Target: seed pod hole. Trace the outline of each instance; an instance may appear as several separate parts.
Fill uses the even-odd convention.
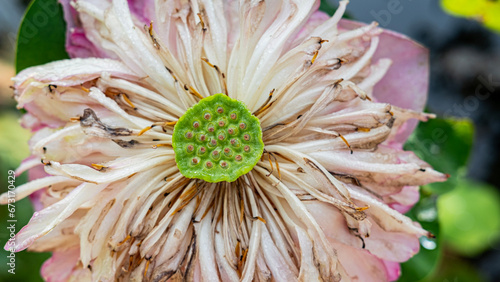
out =
[[[262,132],[259,121],[246,107],[242,102],[230,98],[224,94],[216,94],[200,100],[197,104],[187,110],[175,124],[171,142],[175,153],[175,160],[181,174],[188,178],[198,178],[212,183],[224,181],[232,182],[242,175],[248,172],[255,166],[262,156],[264,145],[262,141]],[[241,142],[245,142],[245,148]]]

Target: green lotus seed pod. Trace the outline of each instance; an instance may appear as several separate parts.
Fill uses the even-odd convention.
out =
[[[178,121],[174,128],[172,144],[175,152],[175,160],[180,171],[186,178],[198,178],[211,183],[225,181],[232,182],[242,175],[248,173],[258,162],[263,152],[262,132],[259,120],[248,110],[244,104],[223,94],[216,94],[201,100],[187,111]]]

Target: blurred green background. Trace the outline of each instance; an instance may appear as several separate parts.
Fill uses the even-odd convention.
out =
[[[500,177],[500,152],[498,145],[500,134],[500,103],[499,99],[500,79],[500,38],[499,34],[500,2],[483,0],[467,1],[448,1],[374,0],[370,1],[352,1],[348,8],[348,17],[365,22],[378,21],[382,27],[399,31],[421,42],[431,49],[431,82],[428,111],[437,113],[439,118],[420,125],[405,145],[405,149],[413,151],[438,170],[451,175],[449,182],[427,185],[421,188],[421,201],[407,214],[436,235],[436,239],[421,238],[421,252],[403,265],[400,281],[500,281]],[[19,125],[20,112],[16,110],[12,94],[10,78],[15,74],[15,45],[16,31],[29,1],[0,0],[0,127],[0,192],[6,192],[8,171],[17,167],[22,159],[29,155],[27,143],[30,133]],[[0,251],[0,281],[42,281],[39,272],[41,264],[51,255],[25,252],[16,253],[16,276],[7,272],[7,251]],[[21,47],[24,58],[30,58],[28,53],[50,48],[50,43],[59,46],[57,28],[51,30],[49,35],[56,38]],[[17,231],[27,223],[33,211],[28,199],[16,203]],[[0,206],[0,245],[8,241],[7,222],[7,207]],[[18,61],[18,68],[50,60],[55,57],[33,56],[31,60]],[[337,6],[337,1],[324,0],[321,5],[321,9],[331,14]],[[478,99],[477,90],[480,85],[490,93],[486,99]],[[23,175],[16,179],[16,186],[24,183],[27,177]],[[40,46],[49,42],[49,46]],[[58,53],[56,57],[66,55]]]

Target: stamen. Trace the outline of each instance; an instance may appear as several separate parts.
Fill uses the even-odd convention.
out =
[[[142,135],[146,132],[150,130],[156,126],[154,125],[150,125],[152,126],[149,126],[141,130],[137,135],[137,136],[141,136]]]
[[[244,202],[243,198],[241,198],[240,203],[240,225],[243,221],[244,217]]]
[[[147,275],[148,267],[149,269],[150,260],[148,260],[150,259],[146,260],[146,265],[144,273],[144,277],[148,276]]]
[[[57,88],[57,85],[51,84],[49,84],[48,87],[50,93],[52,93],[54,90],[55,89]]]
[[[356,127],[356,131],[363,132],[369,132],[372,130],[369,128],[358,127],[357,129]]]
[[[176,83],[178,81],[177,77],[176,77],[171,69],[165,66],[166,69],[170,74],[173,78]]]
[[[175,120],[177,121],[166,122],[165,121],[164,126],[172,126],[177,125],[175,124],[179,121]]]
[[[265,108],[271,100],[275,91],[275,89],[272,89],[270,92],[268,97],[264,104],[256,110],[253,114],[256,116],[261,113],[261,112],[265,110]]]
[[[315,61],[319,53],[319,50],[316,50],[314,53],[313,58],[311,59],[311,63],[312,65]]]
[[[267,223],[262,217],[258,216],[257,217],[253,217],[254,220],[258,220],[264,223],[264,224],[268,224]]]
[[[270,158],[271,154],[269,152],[265,152],[268,154],[268,160],[271,167],[271,170],[268,175],[265,176],[269,177],[271,175],[274,170],[273,164],[271,160],[271,156]]]
[[[273,105],[275,101],[272,101],[272,102],[263,107],[261,110],[258,111],[253,115],[257,116],[262,113]]]
[[[201,60],[202,60],[210,66],[210,67],[215,68],[215,66],[214,65],[210,63],[208,59],[204,57],[202,57]]]
[[[191,94],[201,99],[205,98],[197,91],[192,87],[188,85],[185,85],[184,88],[185,90],[189,90],[190,94]]]
[[[122,241],[118,243],[117,247],[118,247],[122,245],[132,237],[130,235],[126,235],[128,236]]]
[[[103,166],[105,165],[96,164],[91,164],[92,167],[100,171],[108,167]]]
[[[236,257],[240,257],[240,242],[238,239],[235,249],[235,253]]]
[[[351,154],[353,154],[353,151],[350,145],[346,139],[345,139],[343,135],[339,134],[339,137],[342,139],[349,149]]]
[[[357,207],[355,208],[357,212],[358,211],[362,211],[366,210],[370,208],[370,206],[365,206],[367,207]]]
[[[153,21],[151,21],[148,29],[149,34],[151,39],[153,43],[154,48],[158,50],[160,49],[160,46],[157,40],[153,34]]]
[[[205,31],[207,30],[205,26],[205,24],[202,17],[201,13],[197,13],[198,18],[199,17],[203,32],[204,31]]]
[[[90,91],[90,90],[82,85],[81,84],[81,89],[86,92],[89,93]]]
[[[121,92],[122,96],[128,105],[134,109],[134,110],[138,110],[137,109],[133,103],[132,103],[127,94],[123,93],[122,94]]]
[[[172,145],[170,144],[155,144],[157,145],[153,145],[152,148],[155,149],[159,148],[160,147],[169,147]]]

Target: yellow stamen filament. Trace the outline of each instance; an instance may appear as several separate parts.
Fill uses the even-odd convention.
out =
[[[81,117],[73,117],[69,119],[71,120],[69,121],[74,122],[79,122],[81,119]]]
[[[198,18],[199,17],[201,25],[202,25],[202,29],[205,30],[206,30],[204,21],[203,20],[201,13],[197,13]]]
[[[92,167],[98,170],[102,170],[106,168],[104,165],[96,164],[91,164]]]
[[[153,37],[153,21],[151,21],[149,27],[148,31],[151,37],[152,35]]]
[[[166,122],[165,121],[164,126],[173,126],[179,121],[175,120],[177,121]]]
[[[140,258],[140,260],[138,262],[136,267],[140,265],[144,259],[144,257]]]
[[[260,110],[256,113],[254,115],[256,116],[268,109],[275,101],[272,102],[266,105]]]
[[[159,147],[171,147],[171,144],[157,144],[152,146],[153,149],[157,149]]]
[[[366,210],[370,208],[370,206],[365,206],[367,207],[359,207],[355,208],[357,212],[358,211],[362,211]]]
[[[237,243],[235,249],[235,253],[237,258],[241,257],[240,256],[240,241],[237,241]]]
[[[344,142],[350,150],[350,151],[352,155],[353,151],[350,145],[346,139],[345,139],[343,135],[339,134],[339,136]]]
[[[81,86],[81,89],[86,92],[88,93],[91,91],[89,89],[83,86]]]
[[[271,100],[275,91],[275,89],[272,89],[270,92],[268,97],[266,101],[258,110],[253,113],[253,115],[256,115],[262,112]]]
[[[211,210],[213,206],[213,201],[208,208],[207,206],[207,208],[203,214],[201,218],[201,220],[203,220],[210,210]]]
[[[129,256],[129,265],[127,271],[127,272],[131,272],[130,271],[132,267],[134,258],[133,256]]]
[[[240,205],[240,225],[243,221],[244,215],[244,202],[243,198],[241,198]]]
[[[191,94],[201,99],[203,99],[203,96],[197,91],[192,87],[188,85],[185,86],[188,88],[188,89],[185,90],[188,90],[189,88],[190,92]]]
[[[317,49],[314,53],[313,58],[311,59],[311,63],[312,65],[315,61],[319,53],[319,52]]]
[[[268,175],[265,176],[269,177],[273,172],[274,170],[273,164],[271,160],[271,155],[272,154],[268,153],[268,159],[271,169],[271,170]]]
[[[160,44],[159,46],[158,42],[153,34],[153,21],[151,21],[148,29],[148,32],[153,43],[154,48],[158,50],[160,49]],[[145,27],[146,28],[147,28],[146,24]]]
[[[274,156],[277,169],[279,178],[280,182],[282,177],[281,176],[280,167],[279,169],[279,164],[276,157]]]
[[[173,216],[178,212],[181,210],[190,203],[190,202],[200,191],[201,190],[197,190],[197,185],[195,184],[187,191],[182,194],[179,198],[183,201],[180,207],[179,207],[172,213],[172,217]],[[187,195],[188,197],[188,198],[184,200],[184,199]]]
[[[249,249],[244,249],[243,252],[242,265],[244,265],[246,261],[248,250]]]
[[[132,237],[130,235],[126,235],[128,236],[122,241],[118,243],[120,244],[117,245],[118,247],[122,245]]]
[[[201,60],[202,60],[206,63],[212,68],[215,69],[220,78],[221,82],[222,81],[224,89],[224,92],[227,96],[227,86],[224,74],[220,72],[220,69],[215,65],[211,63],[210,63],[208,59],[204,57],[202,57]]]
[[[122,95],[125,101],[128,105],[134,109],[136,109],[135,105],[132,102],[129,98],[125,93],[122,93]]]
[[[210,63],[208,59],[204,57],[200,58],[210,66],[210,67],[215,68],[215,66],[214,65]]]
[[[362,132],[369,132],[372,130],[369,128],[358,127],[357,130],[357,131]]]
[[[170,73],[176,83],[178,80],[176,76],[175,76],[173,72],[170,68],[166,67],[167,71]]]
[[[141,136],[142,135],[146,132],[152,129],[155,125],[150,125],[152,126],[149,126],[141,130],[137,135],[137,136]]]
[[[146,260],[146,265],[144,273],[144,277],[146,277],[150,262],[150,260]]]
[[[263,217],[258,216],[253,218],[256,220],[258,220],[264,223],[264,224],[268,223],[264,220],[266,219],[261,218]]]

